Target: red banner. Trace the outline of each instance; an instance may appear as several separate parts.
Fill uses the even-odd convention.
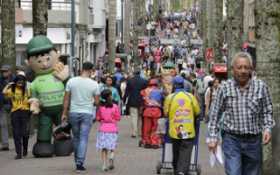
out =
[[[205,58],[207,62],[209,62],[213,61],[214,56],[214,52],[213,48],[206,48]]]

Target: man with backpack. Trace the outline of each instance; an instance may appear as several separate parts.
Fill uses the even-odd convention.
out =
[[[200,112],[200,108],[197,100],[192,94],[185,91],[184,88],[184,79],[180,76],[176,76],[173,80],[173,93],[167,96],[164,102],[164,112],[165,116],[168,116],[169,126],[169,130],[168,132],[172,142],[173,150],[173,166],[175,175],[187,175],[188,173],[191,157],[193,147],[193,143],[196,136],[195,130],[195,126],[196,118]]]

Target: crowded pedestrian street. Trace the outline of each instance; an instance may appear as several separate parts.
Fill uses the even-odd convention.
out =
[[[1,38],[0,49],[0,175],[76,175],[80,174],[111,175],[280,175],[280,139],[279,135],[280,99],[279,87],[280,81],[280,39],[280,2],[276,0],[233,0],[39,0],[0,1]]]
[[[120,129],[118,149],[116,153],[116,168],[111,172],[106,172],[106,174],[113,175],[156,175],[156,165],[161,159],[161,153],[162,149],[144,149],[138,146],[139,139],[130,138],[130,131],[129,118],[123,117],[120,123]],[[70,175],[75,174],[73,160],[73,156],[45,158],[34,158],[32,154],[32,146],[35,141],[35,134],[31,137],[29,154],[26,158],[19,160],[13,160],[14,148],[11,146],[10,152],[0,152],[0,165],[1,175],[28,175],[32,174],[41,175]],[[100,175],[105,174],[102,170],[102,164],[99,153],[95,148],[95,141],[97,130],[97,124],[94,124],[89,137],[88,153],[86,158],[87,160],[87,175],[93,174]],[[202,170],[202,175],[224,175],[222,167],[211,168],[209,162],[208,149],[205,143],[205,124],[202,125],[201,145],[199,149],[199,160],[198,160]],[[163,169],[161,174],[170,175],[172,174],[172,170]],[[12,139],[10,139],[10,144],[12,145]]]

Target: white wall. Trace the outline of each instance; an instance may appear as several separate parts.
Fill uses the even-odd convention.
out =
[[[105,22],[106,16],[105,2],[100,0],[91,0],[92,2],[90,6],[92,6],[94,15],[94,26],[100,28],[104,28],[106,24]]]

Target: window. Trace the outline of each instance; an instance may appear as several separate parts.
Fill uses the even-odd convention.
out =
[[[48,0],[48,9],[51,10],[52,8],[52,0]]]

